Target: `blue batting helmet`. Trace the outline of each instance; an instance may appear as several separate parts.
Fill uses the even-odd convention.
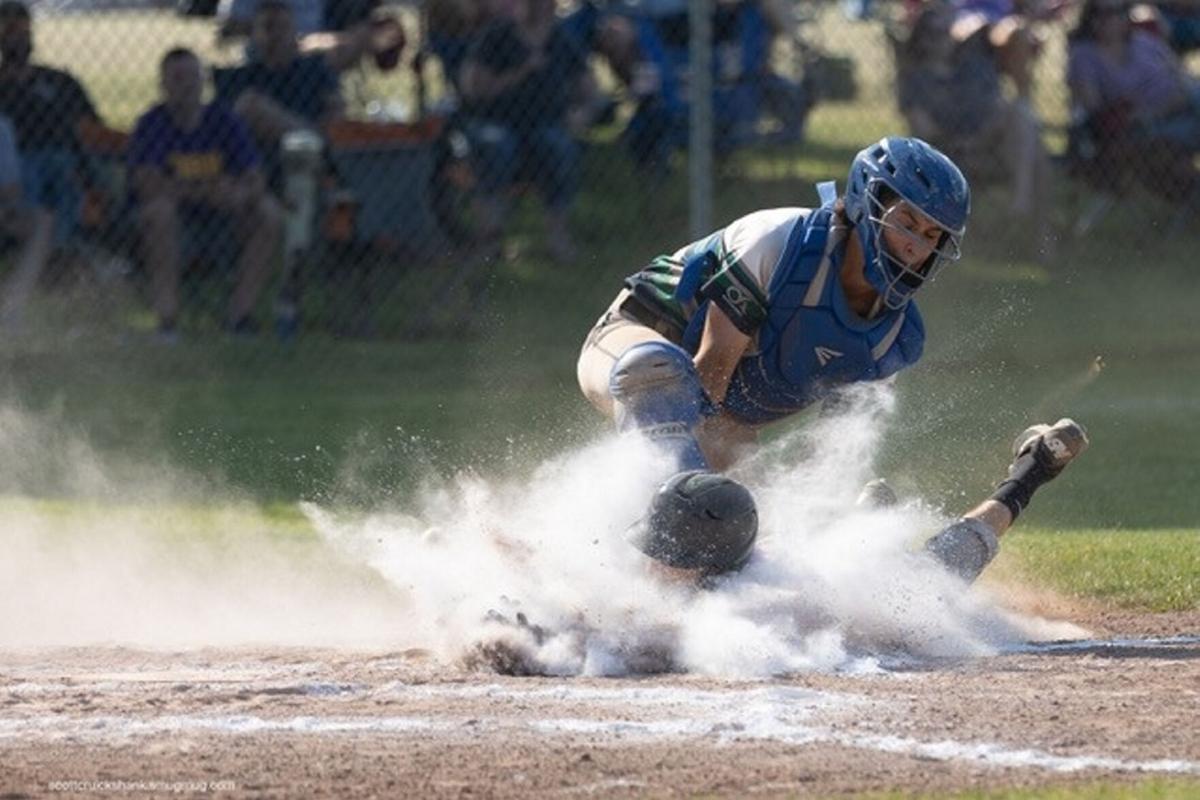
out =
[[[946,262],[957,260],[970,208],[970,190],[963,173],[947,156],[918,138],[886,137],[857,154],[851,165],[845,197],[846,214],[859,239],[865,259],[865,276],[880,294],[886,306],[893,309],[902,307],[926,280],[931,280]],[[889,224],[885,219],[887,195],[880,196],[884,188],[939,225],[944,232],[933,253],[925,263],[912,269],[887,251],[882,237],[884,228]]]

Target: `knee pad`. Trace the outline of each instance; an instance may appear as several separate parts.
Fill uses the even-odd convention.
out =
[[[724,476],[708,472],[690,471],[680,473],[667,480],[656,493],[646,517],[630,529],[628,540],[643,553],[670,567],[700,571],[707,576],[740,570],[750,557],[757,536],[758,520],[754,498],[744,486]]]
[[[653,426],[674,423],[690,428],[699,421],[704,401],[704,395],[692,357],[680,347],[666,342],[652,341],[637,344],[627,349],[615,363],[610,374],[610,394],[619,402],[618,425],[621,430],[645,429]]]
[[[999,547],[997,533],[988,525],[980,520],[961,519],[941,531],[925,543],[925,550],[951,572],[968,582],[973,582],[997,554]]]
[[[700,420],[705,406],[705,398],[692,357],[680,347],[666,342],[651,341],[637,344],[625,351],[613,366],[609,384],[610,393],[617,402],[616,419],[618,429],[624,432],[637,430],[674,451],[681,470],[708,469],[692,430]]]

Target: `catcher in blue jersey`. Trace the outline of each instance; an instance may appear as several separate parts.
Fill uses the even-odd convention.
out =
[[[638,430],[671,454],[676,472],[660,487],[645,518],[635,527],[631,540],[647,554],[669,566],[711,574],[739,569],[750,556],[758,528],[753,496],[739,484],[719,474],[756,441],[761,426],[794,414],[843,385],[886,378],[919,360],[926,335],[913,295],[948,263],[958,259],[970,208],[970,187],[951,159],[918,138],[887,137],[861,151],[852,161],[845,193],[840,199],[832,182],[818,185],[821,207],[756,211],[633,274],[586,339],[577,367],[583,394],[624,431]],[[1089,444],[1083,428],[1070,420],[1032,427],[1018,438],[1009,475],[991,497],[927,543],[927,550],[963,578],[973,580],[996,554],[999,540],[1040,485],[1055,476]]]

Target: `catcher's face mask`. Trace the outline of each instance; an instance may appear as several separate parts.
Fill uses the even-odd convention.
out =
[[[875,234],[875,250],[888,278],[885,302],[890,307],[897,306],[893,294],[906,296],[927,281],[931,281],[946,263],[958,260],[960,237],[901,197],[885,207],[872,193],[872,213],[869,220]]]

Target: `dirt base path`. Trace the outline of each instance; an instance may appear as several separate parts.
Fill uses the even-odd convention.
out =
[[[1164,775],[1200,780],[1200,612],[1171,615],[1103,614],[1086,621],[1104,640],[1035,647],[981,659],[862,674],[804,674],[765,681],[728,681],[679,674],[631,679],[513,678],[449,668],[420,653],[353,653],[297,649],[150,653],[119,649],[81,649],[0,654],[0,796],[254,795],[271,797],[446,796],[816,796],[890,789],[945,791],[981,786],[1029,785]]]

